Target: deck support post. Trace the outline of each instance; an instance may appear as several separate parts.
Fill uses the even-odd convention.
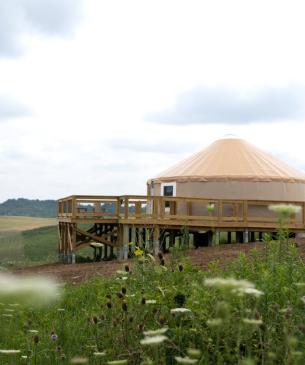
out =
[[[159,226],[155,226],[153,232],[153,253],[156,257],[158,255],[160,248],[160,243],[159,239],[160,235],[160,231]]]
[[[75,264],[76,260],[75,250],[76,248],[76,224],[72,224],[71,227],[71,231],[70,235],[71,237],[71,241],[72,249],[70,253],[71,257],[71,263],[74,264]]]
[[[145,240],[144,244],[143,249],[149,248],[150,244],[150,230],[149,228],[145,228]]]
[[[252,231],[250,233],[250,242],[255,242],[255,233],[256,232]]]
[[[214,245],[219,245],[220,243],[220,231],[218,230],[217,229],[214,233],[214,238],[213,242],[214,240]]]
[[[210,229],[207,233],[208,246],[212,246],[213,244],[213,235],[214,235],[212,231]]]
[[[244,237],[243,241],[244,243],[248,243],[249,241],[249,234],[248,230],[246,230],[244,231],[244,235],[243,239]]]
[[[127,260],[128,258],[128,252],[129,234],[129,226],[127,225],[123,225],[123,237],[122,244],[123,242],[122,253],[122,258],[123,260]]]
[[[236,234],[236,243],[243,243],[243,232],[239,231],[237,231]]]
[[[263,241],[263,232],[260,231],[259,234],[259,238],[258,236],[259,241]]]
[[[231,244],[232,240],[232,238],[231,231],[227,232],[227,243],[230,244]]]
[[[175,246],[175,230],[173,229],[170,230],[169,243],[169,247],[171,247]]]
[[[130,245],[129,249],[130,253],[133,253],[135,248],[135,245],[139,246],[139,244],[140,243],[136,242],[136,226],[135,228],[134,226],[130,228],[131,232],[131,241],[133,244],[134,245]]]

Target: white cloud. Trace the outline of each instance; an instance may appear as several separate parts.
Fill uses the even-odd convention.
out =
[[[175,106],[170,109],[158,112],[148,114],[147,119],[154,122],[169,124],[199,124],[204,123],[211,124],[215,123],[228,124],[243,124],[256,122],[278,122],[288,120],[305,120],[305,87],[298,85],[288,85],[285,87],[274,87],[266,86],[261,89],[249,92],[241,90],[237,90],[217,88],[197,87],[178,96]]]
[[[0,3],[0,56],[13,56],[20,55],[24,48],[24,37],[33,33],[48,35],[55,35],[66,36],[71,34],[75,26],[79,21],[81,17],[82,0],[2,0]]]
[[[10,118],[14,118],[23,117],[29,116],[31,113],[29,109],[29,108],[10,97],[6,95],[0,95],[0,122],[7,120]]]
[[[301,1],[274,1],[216,0],[212,2],[170,0],[149,2],[144,0],[116,1],[85,0],[82,26],[74,15],[71,3],[64,1],[49,1],[44,4],[65,4],[65,14],[71,10],[71,22],[67,20],[68,29],[63,29],[63,20],[56,18],[57,10],[43,15],[48,7],[35,7],[45,2],[36,0],[34,9],[24,28],[24,13],[6,12],[7,18],[0,14],[0,26],[7,34],[0,39],[1,56],[21,52],[20,57],[0,58],[0,94],[7,96],[30,109],[31,115],[18,118],[6,118],[7,123],[0,123],[0,201],[12,197],[55,198],[72,194],[138,194],[145,193],[146,181],[181,159],[228,133],[234,133],[270,152],[280,155],[296,166],[305,166],[304,123],[300,122],[300,114],[294,115],[293,103],[282,103],[272,109],[275,113],[273,123],[233,124],[235,120],[231,115],[230,124],[175,125],[145,122],[145,116],[150,112],[174,108],[177,97],[199,85],[205,90],[235,90],[237,96],[246,90],[249,96],[272,85],[276,90],[297,84],[302,90],[305,86],[305,51],[301,46],[305,29],[303,18],[305,6]],[[2,1],[10,7],[26,2]],[[288,119],[278,124],[283,112]],[[74,37],[66,37],[70,30],[74,31]],[[57,29],[56,37],[49,37]]]

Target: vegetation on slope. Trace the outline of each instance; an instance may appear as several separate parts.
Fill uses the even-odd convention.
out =
[[[0,232],[0,266],[8,267],[9,266],[25,266],[44,263],[56,262],[58,258],[57,255],[57,249],[58,235],[56,226],[51,226],[49,227],[42,227],[22,232],[6,232],[2,236]]]
[[[19,216],[40,217],[56,217],[57,204],[55,200],[37,200],[39,199],[33,200],[20,198],[18,199],[10,199],[0,204],[0,215],[9,216]]]
[[[14,233],[37,228],[49,226],[53,226],[57,225],[57,220],[53,218],[39,218],[35,217],[15,216],[0,216],[0,238]]]
[[[161,254],[156,258],[138,248],[134,250],[136,261],[132,271],[127,264],[110,279],[99,277],[79,286],[66,285],[62,296],[57,296],[51,284],[35,281],[22,283],[19,279],[0,276],[0,363],[7,364],[133,364],[201,364],[237,364],[244,365],[267,364],[300,365],[305,363],[305,268],[296,248],[289,240],[282,214],[277,242],[266,236],[261,250],[253,250],[250,256],[241,255],[229,266],[222,268],[212,263],[205,272],[196,269],[186,262],[185,247],[174,248],[168,262]],[[49,304],[45,307],[37,307],[39,297]],[[51,293],[56,302],[51,301]],[[31,303],[31,294],[35,298]]]
[[[178,363],[201,364],[303,364],[305,360],[305,331],[303,320],[305,313],[304,295],[305,291],[305,268],[298,256],[297,249],[285,239],[280,242],[266,242],[262,253],[253,252],[251,257],[241,256],[225,271],[212,264],[207,272],[198,271],[184,262],[185,252],[174,250],[171,262],[165,262],[162,256],[156,259],[149,255],[140,256],[132,273],[127,265],[111,279],[98,278],[80,286],[67,285],[59,302],[42,309],[29,308],[2,301],[0,323],[2,330],[0,334],[0,348],[21,351],[14,354],[0,353],[1,360],[7,363],[50,364],[88,363],[95,364],[116,364],[174,364]]]

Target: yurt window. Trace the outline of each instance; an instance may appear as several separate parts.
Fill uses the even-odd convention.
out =
[[[162,183],[161,186],[161,194],[164,196],[176,196],[176,183],[174,182],[170,183]]]

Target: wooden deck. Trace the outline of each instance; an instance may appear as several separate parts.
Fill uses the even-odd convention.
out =
[[[59,237],[59,253],[65,256],[75,252],[79,249],[97,242],[103,245],[105,250],[110,249],[110,256],[115,251],[117,256],[122,255],[118,252],[125,246],[125,253],[122,257],[126,257],[126,245],[131,241],[140,240],[144,241],[151,240],[156,250],[163,236],[187,226],[190,232],[206,231],[212,231],[217,235],[220,231],[229,232],[246,232],[246,243],[248,232],[256,232],[275,231],[278,227],[278,216],[267,207],[274,204],[293,204],[301,207],[300,213],[293,215],[287,223],[287,227],[293,232],[305,231],[305,202],[266,201],[252,200],[228,200],[181,197],[143,196],[128,195],[122,196],[96,196],[74,195],[58,200]]]

